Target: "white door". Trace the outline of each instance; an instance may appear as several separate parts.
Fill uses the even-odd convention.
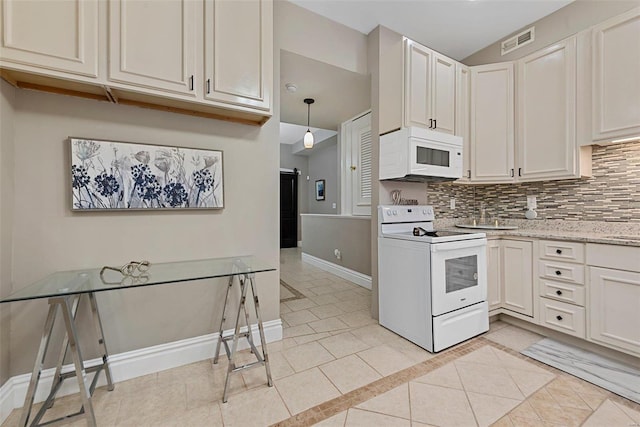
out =
[[[486,239],[475,239],[471,240],[430,244],[431,261],[432,314],[436,316],[478,303],[486,301],[487,293],[487,278]]]
[[[431,90],[433,51],[411,40],[405,39],[405,74],[404,91],[405,95],[404,116],[404,120],[405,126],[417,126],[427,128],[433,127],[432,106],[432,94]]]
[[[191,0],[109,0],[109,80],[139,87],[195,97],[197,93],[199,75],[196,71],[196,52],[197,16],[201,16],[197,9],[198,3]]]
[[[518,78],[517,92],[518,106],[518,127],[516,148],[518,161],[517,180],[575,178],[577,149],[576,138],[576,38],[572,37],[526,57],[517,62]]]
[[[590,267],[589,303],[588,312],[590,327],[589,338],[594,341],[633,351],[640,354],[640,273],[594,267]]]
[[[433,129],[440,132],[447,133],[452,135],[456,133],[456,62],[443,55],[438,54],[434,52],[433,57],[432,87],[431,91],[432,99],[432,107]]]
[[[245,0],[241,1],[219,0],[205,0],[205,44],[204,49],[205,72],[204,91],[206,99],[266,110],[271,108],[271,96],[273,55],[272,0]]]
[[[500,240],[489,240],[487,244],[487,301],[489,306],[489,310],[497,309],[501,307],[502,300],[501,285],[501,259]]]
[[[636,8],[624,14],[606,21],[593,29],[592,37],[593,59],[593,140],[605,140],[640,135],[640,77],[640,19],[640,8]]]
[[[493,64],[471,67],[471,117],[470,121],[471,149],[471,181],[476,182],[514,182],[514,68],[511,62]]]
[[[533,273],[532,242],[509,240],[501,240],[502,254],[501,263],[503,276],[502,277],[502,283],[503,307],[512,311],[529,316],[533,316]]]
[[[458,63],[456,66],[456,116],[455,120],[456,130],[455,134],[463,138],[463,177],[458,181],[469,181],[471,174],[470,158],[471,146],[469,126],[470,122],[470,71],[468,67]]]
[[[371,215],[372,172],[372,147],[371,124],[371,113],[368,113],[356,119],[351,123],[350,138],[351,154],[352,164],[350,168],[351,174],[352,195],[351,206],[353,215]]]
[[[20,69],[24,66],[31,66],[48,70],[62,72],[91,77],[98,77],[98,2],[77,0],[59,1],[27,1],[3,0],[0,8],[2,27],[2,44],[0,50],[0,62]]]

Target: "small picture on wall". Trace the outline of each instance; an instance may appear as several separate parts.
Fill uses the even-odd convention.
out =
[[[195,149],[171,146],[162,146],[88,139],[70,138],[71,150],[71,179],[72,211],[111,210],[170,209],[220,209],[224,207],[223,193],[223,160],[222,151]]]
[[[325,180],[316,180],[315,182],[315,186],[316,200],[318,201],[325,200]]]

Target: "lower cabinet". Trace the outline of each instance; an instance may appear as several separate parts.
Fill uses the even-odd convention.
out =
[[[589,267],[590,282],[589,289],[589,320],[590,328],[589,339],[593,341],[640,353],[640,272],[636,272],[594,267]]]
[[[533,262],[533,242],[529,241],[509,240],[501,240],[501,247],[502,282],[503,304],[504,308],[524,315],[533,317],[533,270],[532,266]]]
[[[489,311],[503,309],[533,318],[534,293],[533,284],[533,242],[517,240],[489,240],[487,247],[487,261],[488,265],[487,274]]]
[[[487,278],[488,292],[487,299],[490,311],[501,308],[502,307],[501,276],[500,247],[500,240],[489,240],[487,244]]]

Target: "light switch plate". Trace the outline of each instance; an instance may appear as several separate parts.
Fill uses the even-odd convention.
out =
[[[538,209],[537,208],[537,203],[536,196],[534,195],[529,195],[531,196],[527,196],[527,209],[532,210]]]

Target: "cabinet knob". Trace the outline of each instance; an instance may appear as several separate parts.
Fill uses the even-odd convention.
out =
[[[562,321],[563,319],[564,318],[560,315],[557,315],[556,318],[558,321]]]
[[[562,255],[562,250],[560,249],[556,249],[556,254],[560,255],[561,253]]]
[[[559,276],[562,274],[560,270],[556,270],[555,273],[558,277]]]
[[[562,295],[562,291],[561,290],[557,290],[556,293],[558,296]]]

